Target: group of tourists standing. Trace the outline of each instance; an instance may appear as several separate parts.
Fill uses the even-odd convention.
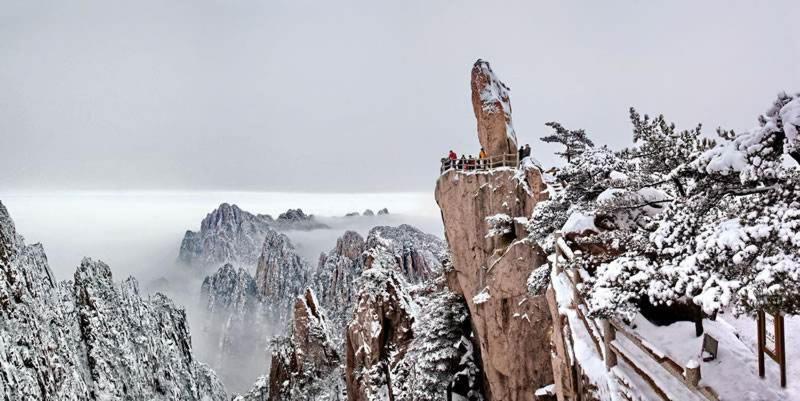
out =
[[[462,154],[461,158],[459,159],[456,153],[452,150],[449,151],[448,158],[443,160],[443,166],[446,166],[446,169],[453,169],[453,168],[466,171],[473,170],[480,167],[483,167],[487,155],[484,149],[481,148],[477,159],[471,155],[467,156]]]
[[[486,169],[488,156],[483,147],[481,148],[478,157],[476,158],[471,155],[463,155],[459,158],[453,150],[450,150],[447,158],[442,159],[442,170],[457,169],[457,170],[470,171],[478,169]],[[525,157],[530,156],[531,150],[530,146],[527,144],[519,148],[518,155],[520,161]]]

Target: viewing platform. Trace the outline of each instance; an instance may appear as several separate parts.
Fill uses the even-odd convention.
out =
[[[441,158],[440,175],[450,170],[469,172],[476,171],[485,171],[496,168],[505,167],[517,167],[520,161],[517,153],[505,154],[492,156],[481,159],[471,158],[462,158],[454,160],[447,158]]]

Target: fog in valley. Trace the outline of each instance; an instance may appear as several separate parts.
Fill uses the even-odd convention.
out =
[[[126,192],[10,192],[0,193],[0,199],[14,218],[19,233],[30,243],[42,242],[52,271],[58,280],[70,280],[83,257],[102,260],[110,266],[116,282],[131,276],[137,277],[142,292],[151,293],[158,291],[166,294],[187,311],[194,349],[199,359],[212,365],[216,346],[203,327],[206,320],[205,301],[199,295],[204,276],[215,273],[177,263],[179,249],[186,230],[197,231],[203,218],[223,202],[234,204],[254,214],[269,214],[275,217],[291,208],[298,208],[330,227],[306,231],[292,230],[284,232],[292,241],[299,255],[314,269],[321,252],[327,252],[335,246],[336,240],[345,230],[354,230],[365,236],[373,226],[410,224],[434,235],[442,237],[442,223],[432,194],[424,193],[302,194],[254,192],[174,192],[152,191]],[[243,361],[238,372],[223,372],[226,377],[237,377],[235,381],[225,381],[229,391],[245,391],[256,378],[268,372],[268,351],[260,350],[250,361]],[[370,210],[376,211],[387,207],[390,215],[343,217],[346,213]],[[265,332],[265,336],[283,334],[285,324]]]

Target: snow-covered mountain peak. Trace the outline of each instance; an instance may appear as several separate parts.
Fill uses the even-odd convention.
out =
[[[142,400],[221,401],[227,398],[223,385],[209,368],[195,360],[185,312],[160,293],[147,299],[140,298],[137,281],[131,278],[119,284],[114,283],[110,267],[103,262],[84,258],[76,270],[73,281],[54,282],[43,247],[39,244],[28,246],[16,232],[7,210],[0,203],[0,330],[0,363],[3,373],[0,377],[0,398],[11,400],[72,400],[119,399]]]

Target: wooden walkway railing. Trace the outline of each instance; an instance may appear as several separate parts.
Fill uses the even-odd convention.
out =
[[[504,167],[517,167],[519,164],[519,158],[517,153],[512,154],[507,154],[492,156],[482,159],[468,158],[452,160],[444,157],[441,161],[440,173],[450,170],[465,171],[484,171],[495,168]]]
[[[618,364],[619,359],[624,360],[642,380],[650,386],[652,391],[665,401],[671,401],[670,391],[660,383],[666,377],[671,377],[677,382],[683,385],[688,392],[694,394],[700,400],[719,401],[719,396],[713,389],[707,386],[701,386],[696,382],[692,383],[691,377],[695,377],[688,370],[667,356],[654,349],[643,339],[634,332],[628,329],[626,325],[614,319],[595,319],[589,317],[589,308],[578,287],[583,281],[582,270],[573,268],[565,271],[559,259],[568,261],[574,259],[574,254],[563,239],[560,233],[555,233],[555,274],[565,273],[572,291],[573,308],[592,340],[595,349],[605,362],[606,367],[609,371]],[[637,357],[649,359],[648,363],[642,363]],[[632,350],[629,346],[624,346],[629,343],[634,345]],[[618,332],[624,339],[617,339]]]

